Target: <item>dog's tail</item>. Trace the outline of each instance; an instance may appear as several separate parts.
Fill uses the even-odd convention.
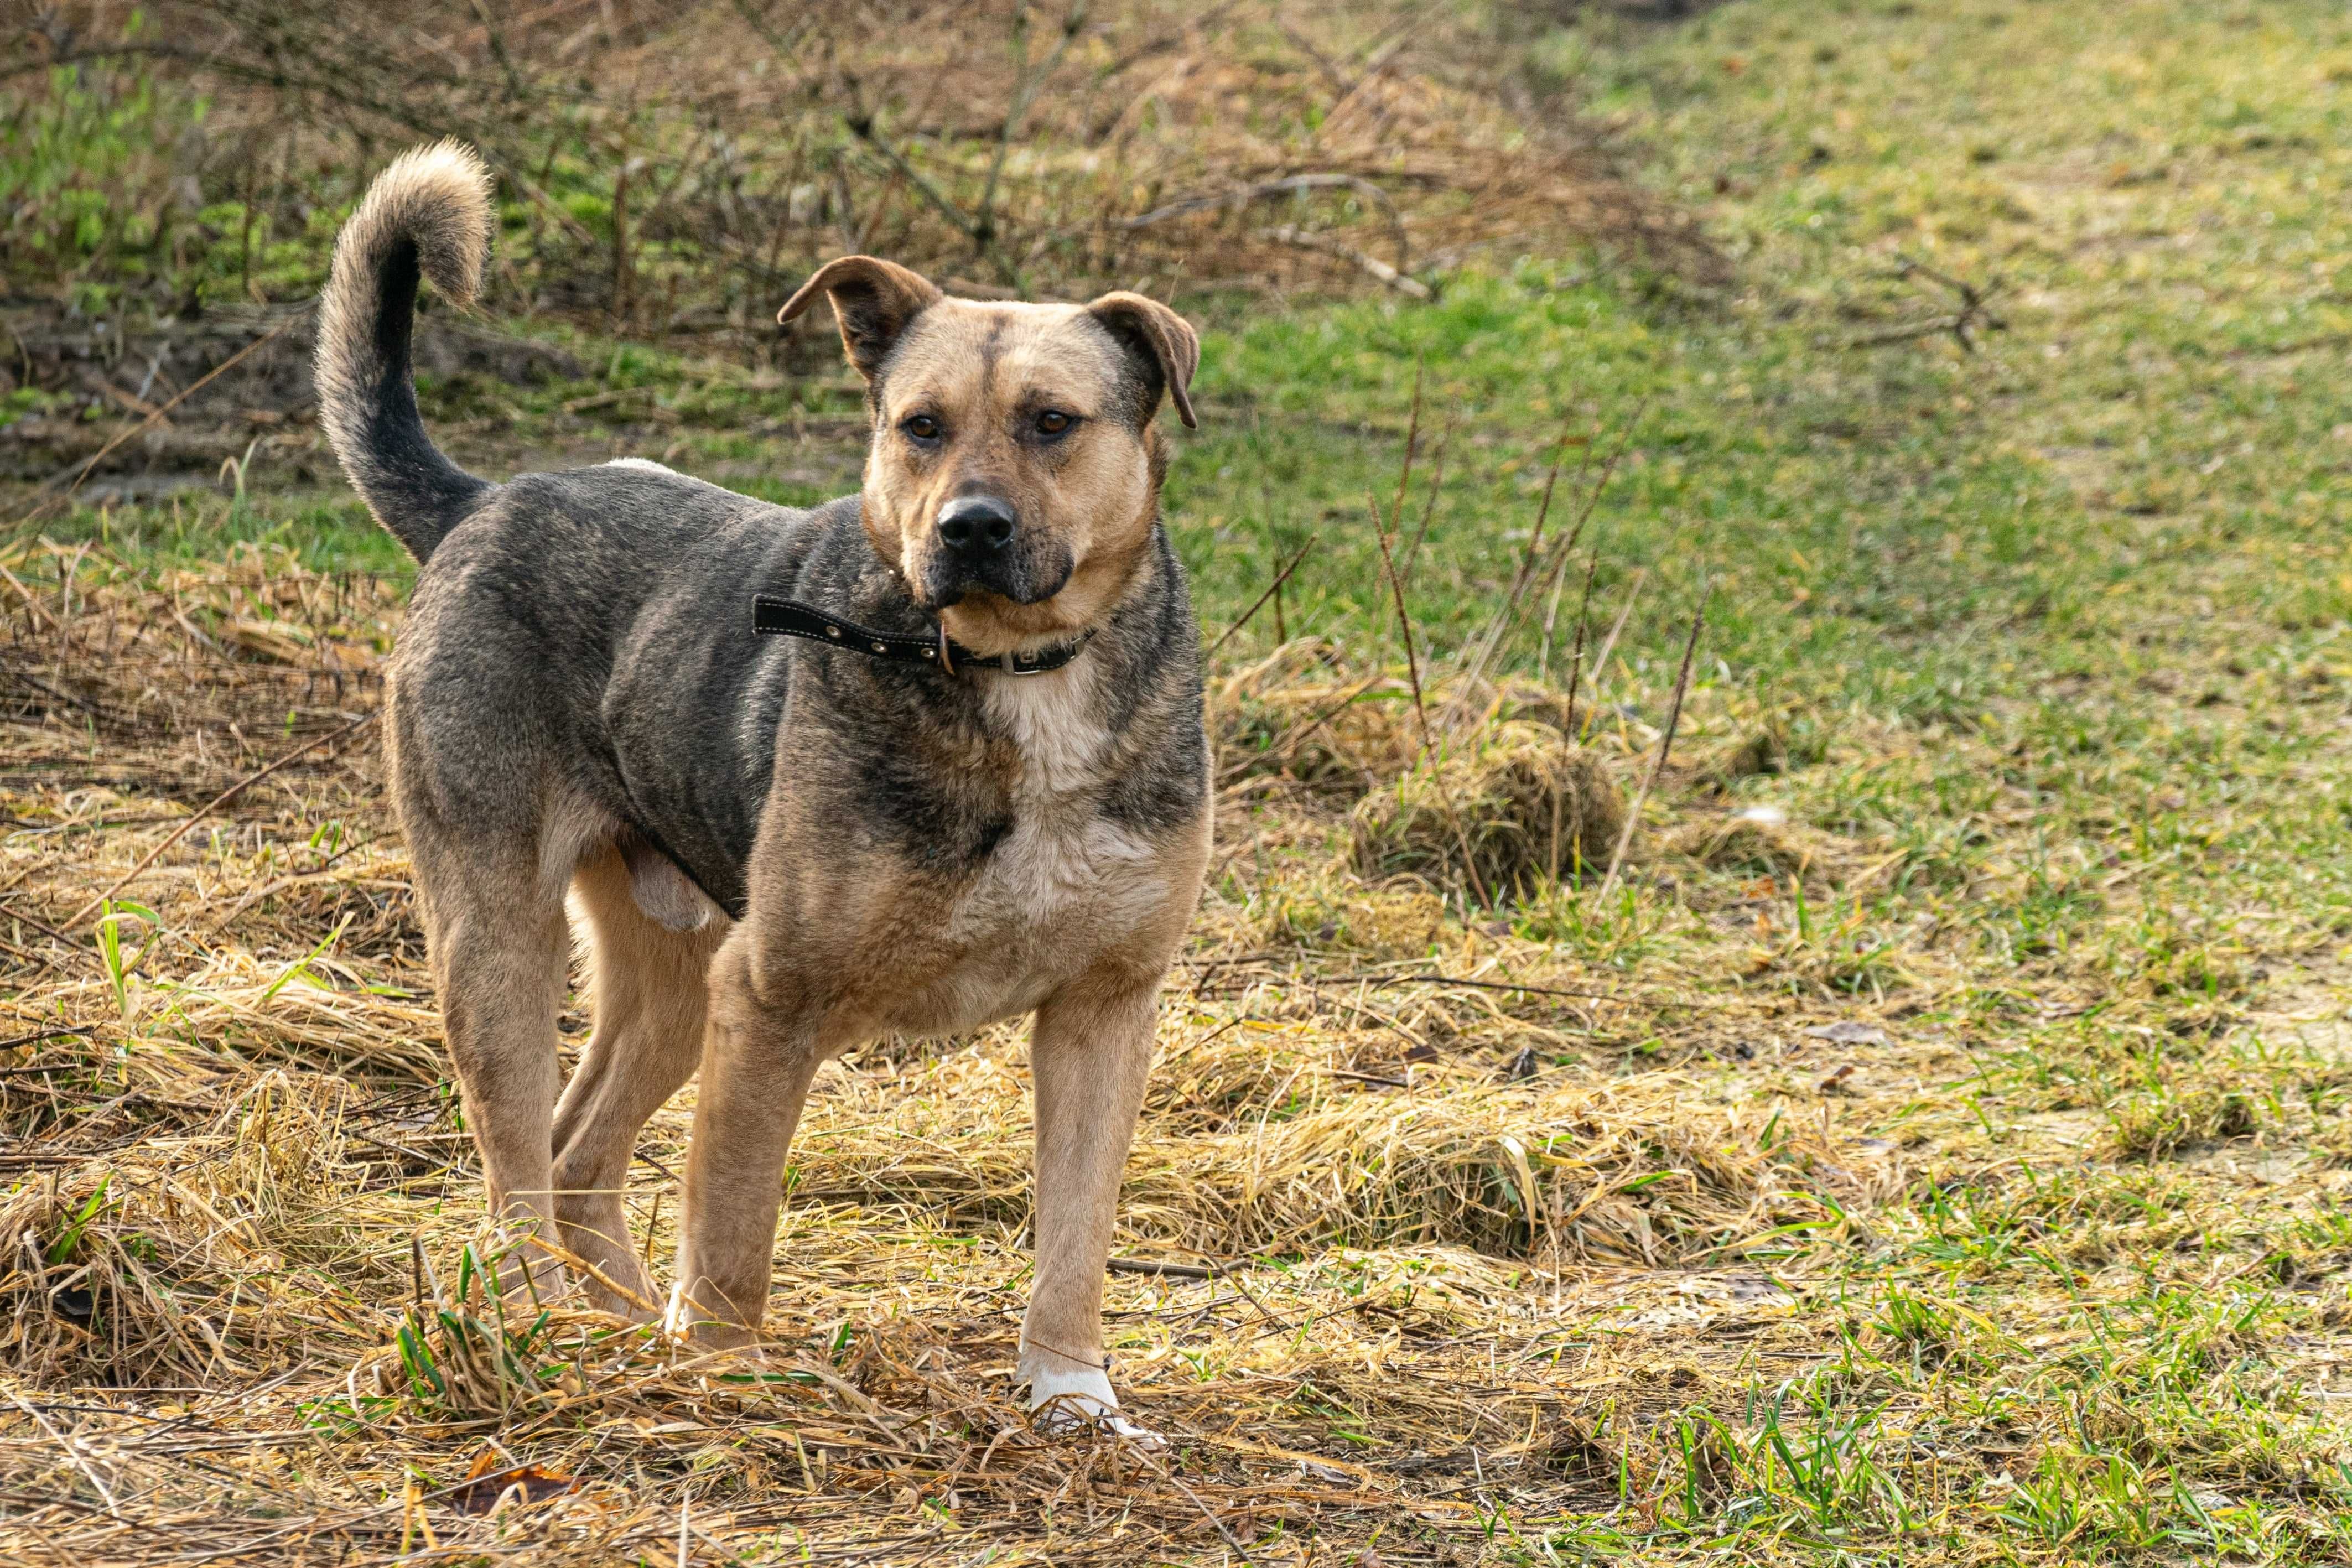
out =
[[[453,305],[467,305],[478,291],[493,233],[490,174],[475,152],[453,140],[403,153],[374,182],[340,234],[321,304],[314,369],[324,428],[341,468],[376,517],[421,563],[492,487],[460,469],[434,447],[421,422],[412,381],[410,336],[420,275]]]

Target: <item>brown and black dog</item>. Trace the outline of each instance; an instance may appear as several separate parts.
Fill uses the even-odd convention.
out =
[[[1195,908],[1211,833],[1196,623],[1157,507],[1166,455],[1152,418],[1166,397],[1190,425],[1196,337],[1174,311],[1129,292],[1077,306],[968,302],[889,262],[855,256],[823,267],[782,310],[788,320],[827,295],[868,395],[872,437],[862,492],[806,511],[772,506],[635,459],[493,485],[458,470],[427,439],[412,390],[408,343],[419,275],[459,305],[474,296],[493,231],[488,174],[470,151],[447,143],[410,153],[383,172],[341,235],[323,301],[317,374],[326,430],[351,482],[422,565],[387,689],[391,790],[409,843],[444,1018],[494,1211],[520,1236],[560,1240],[591,1297],[624,1310],[657,1299],[630,1245],[620,1198],[637,1130],[700,1068],[670,1322],[720,1344],[751,1342],[765,1311],[786,1147],[823,1060],[879,1036],[943,1036],[1034,1013],[1036,1266],[1019,1358],[1033,1405],[1117,1421],[1098,1315],[1116,1201],[1153,1049],[1157,992]],[[569,1082],[560,1082],[557,1028],[572,936],[567,898],[590,951],[595,1028]]]

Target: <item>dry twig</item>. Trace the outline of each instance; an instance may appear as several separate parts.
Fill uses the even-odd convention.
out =
[[[1696,643],[1703,626],[1707,595],[1703,583],[1697,605],[1695,610],[1655,760],[1628,810],[1621,836],[1601,884],[1599,896],[1604,900],[1613,887],[1648,795],[1664,773],[1671,751],[1689,683]]]
[[[1903,280],[1921,276],[1954,293],[1960,302],[1956,310],[1855,337],[1845,345],[1852,348],[1885,345],[1948,333],[1964,352],[1973,354],[1978,352],[1978,334],[2006,331],[2007,320],[1992,312],[1990,305],[2005,289],[2006,284],[1999,279],[1982,289],[1907,257],[1900,257],[1893,276]]]

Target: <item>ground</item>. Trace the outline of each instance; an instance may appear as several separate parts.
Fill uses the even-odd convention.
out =
[[[1446,275],[1434,300],[1202,293],[1202,430],[1178,439],[1167,514],[1198,587],[1219,751],[1218,847],[1196,934],[1173,978],[1111,1287],[1116,1378],[1171,1452],[1032,1436],[1006,1386],[1025,1269],[1026,1106],[1019,1034],[865,1050],[824,1076],[791,1169],[764,1373],[566,1307],[502,1322],[478,1285],[478,1187],[446,1074],[369,715],[408,573],[344,491],[228,479],[152,500],[44,510],[8,546],[0,897],[7,1406],[0,1420],[0,1542],[24,1562],[1296,1563],[2342,1561],[2352,1552],[2352,1184],[2347,471],[2352,465],[2352,20],[2323,5],[1740,3],[1665,21],[1579,7],[1527,45],[1532,69],[1570,84],[1649,189],[1699,216],[1725,264],[1704,282],[1597,249]],[[537,452],[639,452],[790,500],[853,483],[859,441],[830,373],[785,388],[659,352],[602,346],[576,379],[520,392],[462,371],[428,390],[454,448],[499,476]],[[631,1204],[656,1262],[667,1256],[690,1091],[647,1131]],[[173,837],[222,789],[308,749]]]

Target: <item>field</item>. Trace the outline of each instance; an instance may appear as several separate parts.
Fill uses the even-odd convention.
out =
[[[2319,5],[1739,0],[1717,6],[1560,5],[1484,36],[1563,138],[1542,176],[1591,202],[1535,245],[1531,197],[1402,208],[1419,267],[1384,281],[1379,204],[1324,214],[1319,247],[1266,236],[1185,278],[1179,239],[1133,263],[1205,328],[1198,432],[1177,437],[1166,510],[1200,602],[1220,792],[1211,885],[1167,1005],[1110,1286],[1115,1380],[1169,1451],[1032,1433],[1008,1384],[1026,1272],[1028,1112],[1021,1033],[870,1047],[825,1070],[794,1150],[762,1371],[562,1303],[520,1310],[482,1291],[480,1187],[445,1058],[372,716],[411,573],[257,374],[203,423],[70,379],[73,342],[146,342],[135,301],[209,281],[212,325],[277,364],[351,189],[326,186],[304,224],[214,213],[209,250],[133,267],[110,235],[27,202],[9,275],[0,749],[0,1559],[28,1563],[2344,1563],[2352,1551],[2352,16]],[[513,298],[611,288],[538,319],[454,326],[425,386],[435,434],[486,475],[635,452],[786,500],[850,489],[862,454],[854,386],[821,339],[758,344],[725,300],[760,278],[679,245],[632,254],[551,146],[538,183],[622,264],[529,226]],[[0,168],[32,188],[73,158],[137,160],[177,89],[86,101],[0,76]],[[630,1208],[657,1269],[668,1256],[692,1089],[647,1129]],[[871,221],[943,273],[986,157],[940,203]],[[1004,287],[1076,288],[1100,262],[1038,241]],[[1328,100],[1376,77],[1379,32],[1330,57]],[[1465,133],[1454,160],[1524,155]]]

